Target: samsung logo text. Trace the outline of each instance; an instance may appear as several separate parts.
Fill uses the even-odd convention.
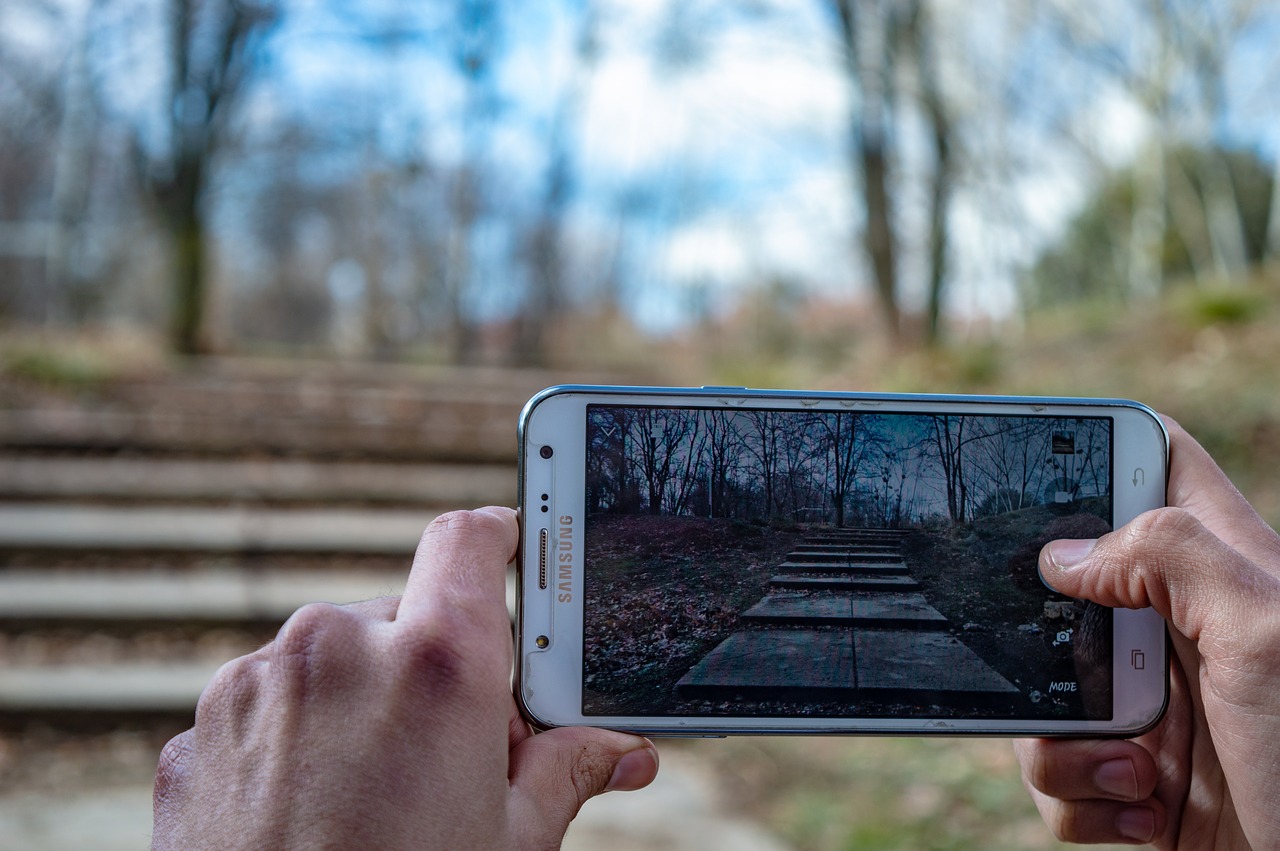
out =
[[[573,559],[572,541],[573,529],[573,517],[568,515],[561,515],[559,519],[559,524],[557,555],[558,570],[557,575],[557,601],[561,603],[568,603],[572,601]]]

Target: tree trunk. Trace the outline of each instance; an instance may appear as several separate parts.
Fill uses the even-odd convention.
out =
[[[1280,155],[1275,160],[1275,164],[1273,173],[1265,253],[1267,259],[1271,262],[1280,262]]]
[[[887,332],[895,342],[900,338],[901,321],[897,295],[897,274],[890,193],[888,188],[889,158],[886,128],[889,98],[887,28],[879,9],[859,7],[866,0],[836,0],[835,4],[841,23],[841,37],[846,49],[846,71],[858,99],[858,111],[852,122],[850,161],[861,172],[863,204],[866,216],[861,243],[871,266],[876,294],[883,313]]]
[[[921,104],[929,126],[934,162],[930,191],[928,250],[926,339],[929,344],[935,344],[942,339],[941,320],[947,275],[948,229],[948,215],[953,183],[952,134],[950,117],[946,109],[935,59],[935,48],[931,37],[932,29],[923,5],[918,2],[913,5],[908,34],[919,79]]]
[[[197,210],[191,209],[172,225],[174,276],[174,296],[172,310],[171,345],[176,353],[186,356],[207,354],[212,348],[207,329],[207,289],[205,277],[206,247],[204,229]]]

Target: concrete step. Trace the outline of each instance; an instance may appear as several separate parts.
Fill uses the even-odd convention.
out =
[[[866,563],[881,562],[899,562],[903,560],[901,554],[895,551],[887,551],[863,553],[851,553],[844,551],[813,550],[801,547],[794,550],[788,554],[787,558],[792,561],[809,562],[843,563],[854,562]]]
[[[795,561],[789,560],[778,565],[778,569],[785,572],[800,573],[822,573],[860,575],[883,575],[908,574],[908,569],[904,562],[864,563],[856,563],[825,561]]]
[[[134,451],[238,456],[255,451],[296,455],[348,457],[363,456],[405,459],[514,464],[516,453],[516,424],[521,405],[512,402],[495,411],[464,412],[445,405],[416,419],[361,422],[303,414],[242,410],[220,417],[178,410],[143,411],[64,408],[0,410],[0,444],[11,450],[55,450]]]
[[[753,607],[741,615],[742,622],[748,624],[827,626],[854,626],[883,629],[914,629],[937,630],[945,627],[947,619],[920,594],[897,592],[834,594],[813,594],[777,591],[769,594]]]
[[[438,514],[430,510],[287,508],[131,506],[44,504],[0,504],[0,548],[155,550],[178,550],[212,552],[267,551],[379,553],[413,553],[424,527]]]
[[[931,705],[1003,705],[1019,691],[964,644],[944,633],[847,629],[764,629],[739,631],[731,635],[677,682],[677,691],[683,699],[736,700],[892,700]]]
[[[883,552],[894,553],[899,552],[900,548],[877,542],[816,542],[805,539],[797,549],[819,552],[873,552],[878,553]]]
[[[401,594],[410,566],[407,559],[402,570],[351,572],[286,569],[207,568],[181,572],[78,570],[35,570],[13,569],[0,572],[0,625],[17,621],[124,622],[133,621],[282,622],[299,607],[311,602],[345,603]],[[513,569],[507,577],[507,606],[514,617],[515,577]]]
[[[185,663],[138,663],[95,666],[0,667],[0,712],[128,712],[166,713],[193,711],[202,690],[225,660]]]
[[[513,501],[516,490],[516,471],[513,465],[478,465],[307,461],[280,459],[245,460],[0,456],[0,498],[13,500],[100,499],[207,501],[237,500],[320,502],[342,501],[415,503],[467,508]]]
[[[855,549],[841,548],[837,549],[815,548],[802,546],[794,548],[788,555],[792,557],[809,558],[815,560],[851,560],[874,561],[899,560],[903,557],[900,550],[894,549]]]
[[[769,583],[769,587],[802,590],[869,591],[889,590],[894,591],[912,591],[919,590],[920,586],[918,582],[906,575],[836,576],[804,576],[789,574],[773,576]]]

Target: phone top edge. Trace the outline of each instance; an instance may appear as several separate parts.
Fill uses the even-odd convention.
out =
[[[522,426],[536,406],[552,396],[584,393],[607,395],[658,396],[674,395],[686,397],[711,399],[729,396],[742,396],[761,399],[790,399],[857,400],[891,402],[940,402],[956,404],[1016,404],[1083,405],[1099,407],[1122,407],[1142,410],[1163,426],[1158,413],[1145,404],[1131,399],[1108,397],[973,394],[922,393],[814,390],[710,386],[608,385],[564,384],[547,387],[529,399],[520,415]]]
[[[1125,408],[1143,413],[1155,423],[1160,432],[1164,447],[1164,474],[1167,482],[1170,460],[1170,436],[1162,416],[1147,404],[1128,398],[1110,397],[919,393],[780,389],[716,386],[613,385],[561,384],[547,387],[533,395],[522,408],[517,427],[518,446],[523,449],[526,426],[535,408],[548,399],[559,395],[586,394],[645,396],[679,396],[707,399],[742,396],[759,399],[795,400],[802,399],[915,403],[941,402],[950,404],[1069,405],[1108,408]],[[517,460],[517,483],[519,491],[523,495],[525,458],[521,450]]]

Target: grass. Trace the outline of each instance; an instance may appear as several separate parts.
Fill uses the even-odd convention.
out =
[[[153,337],[145,333],[98,329],[56,332],[32,331],[16,328],[0,327],[0,377],[48,391],[71,394],[91,392],[114,379],[125,375],[162,369],[165,362],[164,355]]]
[[[892,851],[896,849],[971,849],[985,851],[1064,849],[1070,847],[1054,840],[1022,786],[1018,766],[1007,741],[981,739],[909,738],[743,738],[711,742],[661,743],[660,748],[679,747],[693,749],[723,781],[725,800],[742,815],[766,823],[776,835],[799,851]]]

